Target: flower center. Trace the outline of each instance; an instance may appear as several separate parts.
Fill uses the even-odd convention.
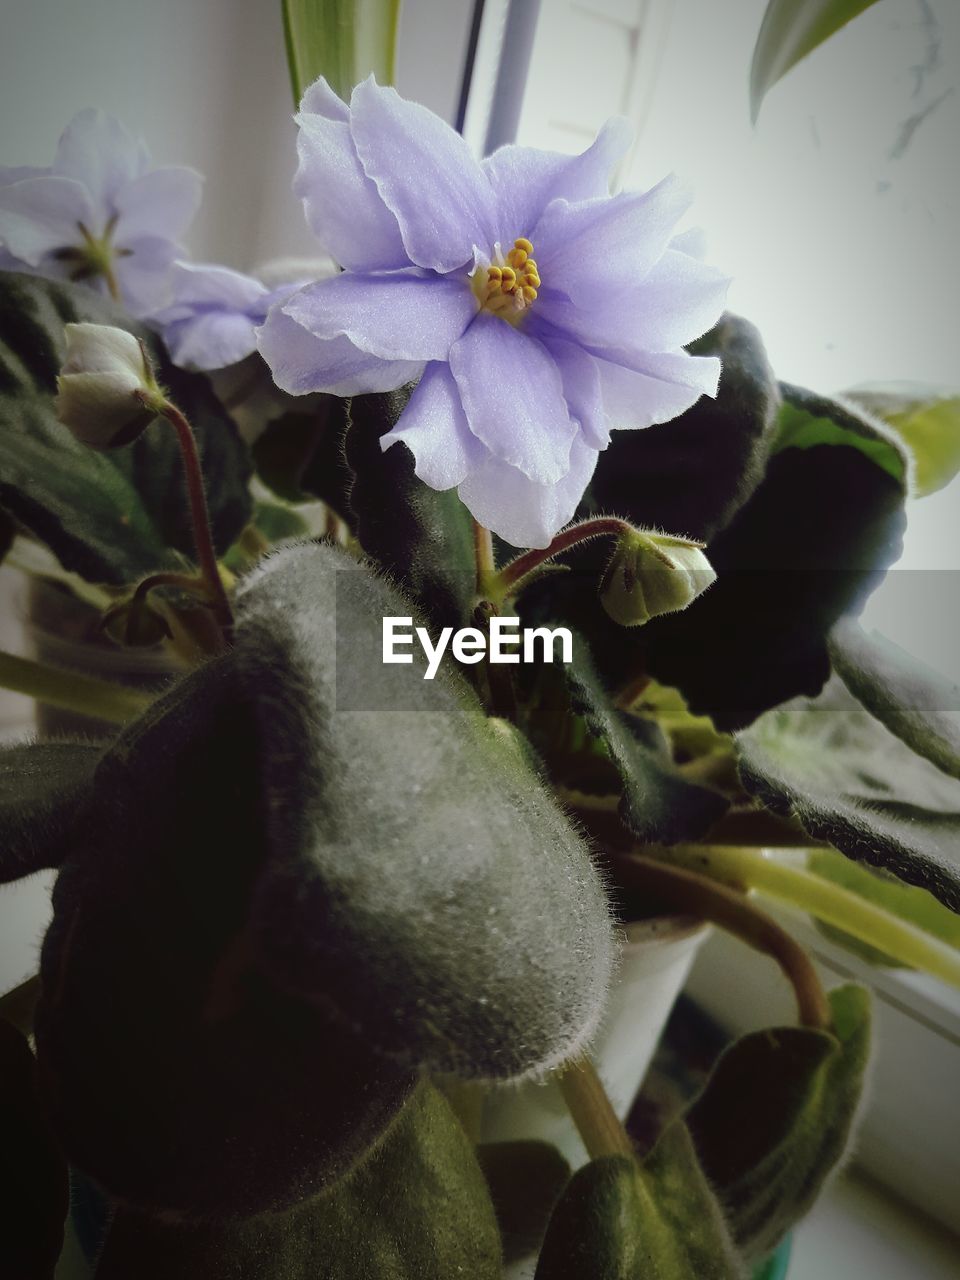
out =
[[[472,286],[482,308],[500,316],[515,325],[535,299],[541,282],[536,263],[532,256],[533,246],[530,240],[521,237],[514,241],[514,246],[504,258],[496,245],[494,258],[485,271],[479,265],[473,275]]]
[[[56,251],[54,257],[65,264],[69,278],[73,281],[84,281],[99,278],[104,278],[113,299],[119,299],[119,293],[115,273],[115,259],[130,256],[131,250],[115,247],[112,242],[118,216],[114,215],[108,221],[102,234],[98,236],[91,232],[82,221],[77,226],[83,244],[65,247]]]

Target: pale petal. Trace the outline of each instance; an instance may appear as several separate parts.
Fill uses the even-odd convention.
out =
[[[175,259],[183,254],[182,247],[164,237],[145,236],[129,240],[125,246],[130,255],[116,258],[115,271],[123,300],[131,314],[138,318],[147,317],[169,302],[171,295],[171,283],[170,270]]]
[[[540,484],[554,484],[567,472],[571,445],[577,431],[564,398],[561,377],[555,362],[541,343],[499,317],[482,312],[460,340],[450,350],[450,365],[457,383],[470,429],[496,456]]]
[[[355,270],[394,269],[409,265],[409,258],[404,248],[396,218],[383,202],[376,185],[365,173],[360,163],[346,117],[331,118],[325,113],[311,111],[311,106],[323,105],[321,85],[326,88],[326,81],[318,81],[306,94],[298,122],[300,127],[297,143],[299,163],[293,186],[294,193],[302,200],[307,222],[325,250],[342,266]],[[339,99],[327,89],[331,97],[339,104]]]
[[[485,448],[470,432],[456,383],[446,363],[436,362],[428,365],[418,386],[397,423],[380,441],[384,451],[398,441],[405,443],[415,455],[415,474],[433,489],[444,490],[455,487],[486,454]]]
[[[612,283],[619,290],[640,284],[667,248],[678,221],[693,200],[690,190],[672,175],[645,193],[624,193],[573,203],[564,199],[552,199],[532,234],[540,275],[544,281],[568,294],[575,301],[595,301],[601,290]]]
[[[385,203],[395,214],[409,259],[419,266],[445,273],[463,266],[471,260],[474,245],[492,246],[496,233],[495,205],[490,184],[463,138],[426,107],[400,98],[393,88],[378,86],[372,76],[354,89],[351,101],[351,130],[364,171],[375,183]]]
[[[575,156],[527,147],[511,145],[501,147],[481,163],[493,190],[497,211],[497,239],[506,246],[519,237],[529,237],[549,202],[559,197],[573,202],[609,194],[610,175],[631,144],[632,130],[626,119],[615,118],[606,122],[589,148]]]
[[[349,109],[345,102],[336,94],[322,75],[306,89],[300,104],[300,112],[319,115],[332,120],[339,120],[345,122],[349,121]]]
[[[164,323],[194,315],[201,308],[247,312],[262,306],[270,295],[266,287],[257,279],[217,264],[204,264],[185,261],[175,261],[169,274],[174,301],[157,319]]]
[[[460,337],[477,314],[478,305],[466,278],[455,280],[405,273],[377,276],[344,273],[306,286],[290,298],[284,307],[285,313],[319,338],[333,338],[343,334],[356,348],[386,360],[446,360],[452,344]]]
[[[554,359],[561,375],[563,392],[571,417],[578,425],[586,442],[596,450],[605,449],[609,443],[609,430],[605,419],[599,372],[594,358],[580,345],[554,337],[543,337],[542,341]]]
[[[93,212],[86,188],[79,182],[63,177],[51,176],[29,178],[0,187],[0,239],[11,254],[34,267],[39,266],[44,258],[59,249],[83,244],[78,222],[90,225]]]
[[[598,453],[578,435],[571,446],[569,471],[555,485],[541,485],[532,481],[521,472],[490,453],[474,468],[458,488],[458,494],[477,521],[517,548],[542,548],[548,546],[557,532],[571,520],[595,470]]]
[[[611,428],[642,428],[656,423],[669,421],[689,409],[703,395],[715,396],[720,374],[720,361],[714,357],[694,356],[681,352],[651,353],[638,358],[623,357],[629,364],[596,358],[605,413]]]
[[[181,367],[206,371],[224,368],[245,358],[257,349],[255,321],[243,313],[220,311],[213,311],[194,315],[165,326],[163,330],[164,341],[174,363]]]
[[[115,210],[115,197],[124,186],[140,177],[150,161],[141,142],[117,119],[98,109],[86,109],[76,115],[61,135],[53,165],[53,173],[80,181],[89,191],[99,232]]]
[[[325,340],[316,338],[277,306],[271,310],[264,325],[257,331],[258,347],[273,374],[274,380],[281,389],[296,396],[319,390],[342,396],[367,392],[392,390],[420,376],[424,362],[402,361],[385,361],[358,350],[343,336]]]
[[[118,221],[114,241],[119,247],[131,239],[149,235],[176,241],[180,239],[192,221],[200,205],[203,185],[203,177],[192,169],[180,166],[156,168],[117,190],[113,202]]]

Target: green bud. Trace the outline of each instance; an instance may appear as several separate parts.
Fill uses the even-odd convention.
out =
[[[624,626],[639,626],[658,616],[683,610],[715,581],[716,575],[704,553],[702,543],[648,531],[630,530],[621,537],[600,583],[600,598],[604,609],[613,620]]]

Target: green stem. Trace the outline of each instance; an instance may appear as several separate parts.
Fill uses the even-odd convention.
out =
[[[97,678],[55,668],[4,652],[0,652],[0,686],[28,696],[55,708],[122,725],[140,715],[152,700],[148,695]]]
[[[829,1029],[832,1022],[831,1008],[813,964],[805,950],[775,921],[756,907],[739,892],[704,875],[641,856],[611,857],[617,882],[649,894],[673,907],[708,920],[729,932],[751,947],[768,955],[778,963],[795,990],[800,1024],[817,1029]]]
[[[630,1157],[634,1155],[633,1145],[624,1127],[617,1116],[594,1066],[590,1059],[584,1056],[565,1066],[557,1075],[557,1080],[569,1110],[591,1159],[612,1155],[624,1155]]]
[[[635,531],[630,523],[618,518],[600,517],[583,521],[560,532],[546,548],[527,551],[517,557],[496,574],[492,587],[500,600],[518,591],[533,572],[552,559],[579,544],[603,536],[621,537],[626,533]]]
[[[920,929],[893,916],[883,908],[804,869],[785,865],[766,850],[742,846],[688,845],[657,851],[645,849],[647,853],[661,861],[688,868],[726,883],[744,886],[791,905],[841,930],[909,967],[926,972],[960,989],[960,952]]]
[[[476,588],[478,596],[482,599],[491,599],[491,583],[496,579],[496,570],[491,531],[474,520],[473,527],[476,570]]]

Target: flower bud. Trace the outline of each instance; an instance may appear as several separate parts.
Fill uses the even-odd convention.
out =
[[[67,355],[58,379],[57,416],[80,442],[96,449],[120,447],[133,441],[156,416],[163,399],[142,343],[133,335],[119,328],[88,323],[70,323],[65,326]]]
[[[601,581],[600,600],[607,614],[622,626],[639,626],[658,616],[683,610],[715,581],[716,575],[704,554],[702,544],[681,538],[644,531],[632,530],[622,536]]]

